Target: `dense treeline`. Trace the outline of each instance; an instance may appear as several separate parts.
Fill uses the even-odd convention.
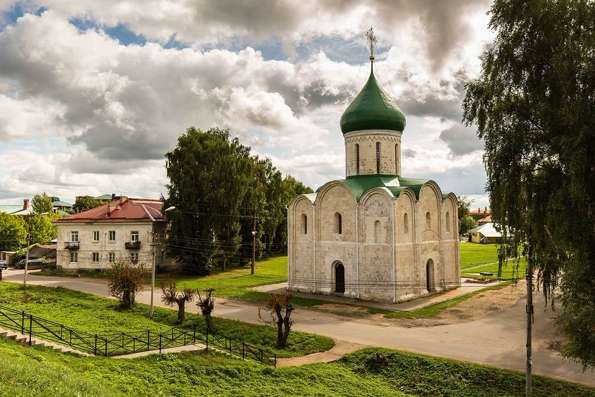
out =
[[[269,159],[263,159],[250,153],[250,148],[241,144],[237,138],[232,138],[229,131],[217,128],[206,131],[190,128],[178,140],[177,148],[166,154],[166,169],[169,180],[168,195],[164,206],[169,222],[167,237],[167,253],[178,260],[186,272],[194,274],[207,274],[215,267],[225,268],[232,264],[246,264],[252,256],[254,231],[256,239],[256,256],[260,257],[285,251],[287,243],[286,222],[286,206],[298,194],[312,192],[309,188],[290,176],[285,177],[273,165]]]

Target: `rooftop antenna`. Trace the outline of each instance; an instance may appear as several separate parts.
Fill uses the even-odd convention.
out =
[[[369,58],[371,63],[371,70],[373,73],[373,65],[375,58],[375,47],[377,40],[372,25],[368,31],[366,31],[365,35],[369,43],[370,54]]]

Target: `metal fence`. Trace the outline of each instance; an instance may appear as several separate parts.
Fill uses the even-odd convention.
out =
[[[201,332],[194,325],[191,330],[175,327],[170,328],[164,331],[154,331],[148,330],[129,332],[118,332],[98,334],[83,332],[56,322],[15,309],[0,305],[0,327],[13,330],[28,336],[30,346],[34,337],[56,342],[93,355],[110,357],[148,351],[157,351],[161,353],[163,349],[185,346],[200,343],[206,346],[207,351],[211,347],[242,358],[258,361],[265,364],[277,366],[277,355],[239,339],[232,338],[209,331]]]

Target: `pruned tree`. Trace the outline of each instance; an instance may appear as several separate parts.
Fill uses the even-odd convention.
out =
[[[291,316],[294,308],[290,301],[291,301],[291,296],[288,292],[284,294],[272,294],[271,298],[267,304],[266,309],[270,314],[272,320],[263,319],[261,307],[259,310],[258,315],[260,320],[266,324],[276,327],[277,331],[277,335],[276,348],[287,348],[287,342],[293,323]]]
[[[144,265],[134,265],[128,262],[118,262],[113,264],[110,273],[111,278],[108,285],[111,295],[119,299],[123,308],[130,308],[134,305],[136,293],[142,289],[146,272]]]
[[[178,316],[177,323],[180,324],[185,320],[185,304],[193,300],[194,298],[194,290],[190,288],[185,288],[179,291],[175,282],[171,282],[167,285],[162,285],[162,302],[170,306],[177,304],[178,308]]]
[[[197,290],[198,298],[197,306],[198,306],[205,320],[206,326],[209,331],[214,331],[214,326],[212,318],[212,313],[214,309],[215,301],[213,295],[214,289],[211,288],[204,291],[205,295],[201,295],[199,290]]]

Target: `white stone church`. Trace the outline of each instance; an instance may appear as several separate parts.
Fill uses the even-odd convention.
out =
[[[405,116],[378,84],[373,73],[373,51],[370,78],[361,91],[342,115],[340,123],[345,142],[346,178],[328,182],[318,189],[316,193],[300,195],[289,204],[288,216],[289,290],[317,294],[336,294],[358,299],[388,302],[397,302],[460,286],[457,199],[454,193],[443,194],[439,186],[432,180],[406,178],[401,175],[401,137],[405,127]]]

